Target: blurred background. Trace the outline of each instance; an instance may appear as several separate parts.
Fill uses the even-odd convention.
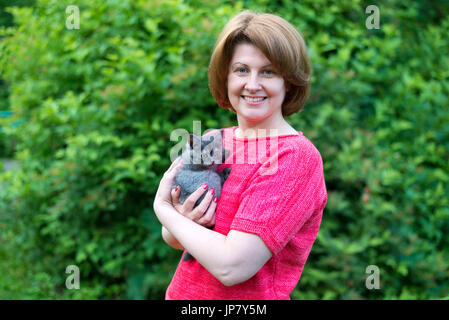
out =
[[[206,1],[200,0],[90,0],[64,1],[58,0],[6,1],[0,2],[0,242],[0,299],[162,299],[181,255],[163,242],[160,225],[153,212],[152,203],[160,179],[170,164],[169,151],[176,143],[169,140],[171,130],[182,127],[192,133],[194,120],[201,121],[202,130],[238,125],[234,114],[218,107],[208,89],[207,68],[215,41],[224,24],[243,8],[278,14],[293,24],[305,37],[313,67],[311,95],[304,110],[288,118],[291,125],[312,141],[322,154],[328,197],[320,230],[298,285],[292,294],[292,299],[449,299],[449,37],[449,1],[431,1],[291,0]],[[67,265],[77,265],[80,271],[80,289],[66,289]],[[368,29],[366,7],[373,4],[379,8],[379,29]],[[378,266],[380,288],[369,290],[366,285],[369,265]],[[77,5],[80,14],[79,29],[67,28],[73,11],[66,13],[68,5]]]

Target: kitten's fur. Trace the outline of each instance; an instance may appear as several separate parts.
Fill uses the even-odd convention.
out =
[[[214,196],[220,197],[222,187],[230,173],[231,169],[227,168],[219,173],[217,171],[218,166],[223,163],[229,155],[229,150],[223,148],[222,138],[223,136],[223,129],[211,135],[200,137],[190,133],[189,140],[181,156],[183,161],[182,167],[178,172],[174,180],[172,189],[179,185],[181,190],[179,201],[182,205],[186,199],[203,184],[208,183],[208,188],[195,203],[194,207],[199,205],[211,188],[214,188]],[[183,262],[193,258],[187,251],[183,257]]]

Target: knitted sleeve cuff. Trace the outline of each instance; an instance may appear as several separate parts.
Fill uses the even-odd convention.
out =
[[[273,255],[275,255],[283,249],[282,245],[277,242],[270,229],[265,226],[260,224],[260,222],[256,222],[246,219],[239,218],[235,218],[233,221],[230,229],[233,230],[249,233],[257,235],[261,238],[267,247],[269,248]]]

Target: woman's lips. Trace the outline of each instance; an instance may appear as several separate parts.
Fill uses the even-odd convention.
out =
[[[245,102],[249,105],[259,105],[263,103],[266,99],[268,97],[255,97],[241,96]]]

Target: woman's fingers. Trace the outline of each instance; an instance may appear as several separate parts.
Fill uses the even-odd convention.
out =
[[[201,186],[191,194],[190,195],[184,202],[183,207],[184,207],[184,211],[189,212],[191,212],[193,209],[197,201],[207,189],[208,187],[208,185],[206,184]]]
[[[199,220],[204,216],[208,209],[211,203],[211,201],[213,197],[214,192],[214,188],[211,188],[204,197],[203,199],[197,207],[193,210],[192,215],[192,220],[193,220],[199,223]]]
[[[153,206],[158,207],[162,205],[167,205],[172,206],[171,197],[171,191],[173,182],[177,173],[182,166],[182,160],[180,157],[174,161],[169,168],[164,174],[161,180],[160,180],[158,189],[155,196],[155,201]]]
[[[181,193],[180,190],[180,186],[176,186],[178,187],[172,189],[171,192],[172,201],[173,205],[176,209],[180,206],[179,198]]]
[[[197,207],[193,208],[199,198],[205,193],[207,189],[207,185],[202,185],[185,200],[184,204],[180,204],[179,199],[181,191],[179,186],[176,188],[172,189],[171,193],[173,205],[181,214],[185,216],[199,224],[208,227],[215,225],[215,211],[218,201],[215,196],[215,201],[213,201],[214,197],[214,187],[208,190],[203,199]]]
[[[211,226],[215,225],[216,211],[217,204],[218,202],[218,198],[216,197],[215,196],[212,202],[211,202],[209,207],[206,212],[198,221],[199,224],[207,227],[211,227]]]

